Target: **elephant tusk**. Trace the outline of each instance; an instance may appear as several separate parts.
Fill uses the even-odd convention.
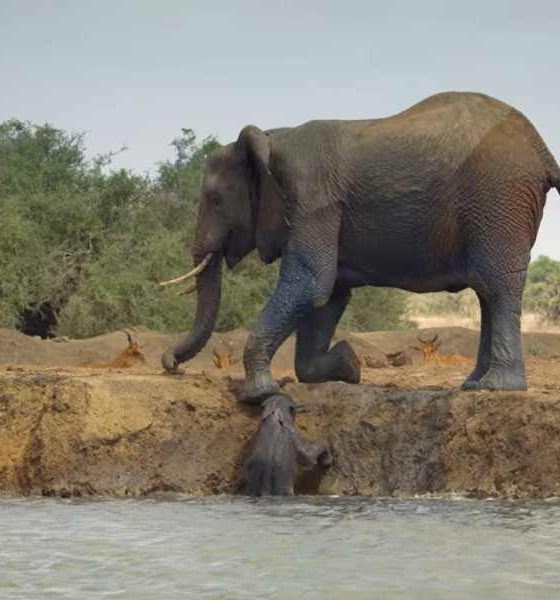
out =
[[[196,285],[194,285],[182,291],[177,294],[178,296],[187,295],[188,295],[195,292],[198,289]]]
[[[207,267],[209,263],[212,258],[212,253],[208,253],[200,263],[193,269],[189,272],[176,278],[158,283],[162,287],[179,283],[186,280],[198,275]]]

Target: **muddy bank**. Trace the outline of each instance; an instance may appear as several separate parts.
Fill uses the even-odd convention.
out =
[[[154,371],[92,373],[84,369],[13,368],[0,371],[0,493],[7,495],[141,495],[162,491],[204,495],[236,492],[240,464],[258,419],[258,410],[236,403],[241,376],[191,370],[180,376],[166,376]],[[299,482],[299,491],[328,494],[405,495],[455,492],[475,496],[497,496],[519,498],[560,496],[560,394],[554,362],[534,362],[528,375],[541,383],[526,393],[459,393],[455,386],[464,376],[458,369],[376,369],[364,378],[374,382],[355,386],[339,383],[308,385],[291,383],[285,388],[304,408],[297,421],[304,435],[312,439],[325,438],[331,446],[335,464],[321,477],[315,472]]]

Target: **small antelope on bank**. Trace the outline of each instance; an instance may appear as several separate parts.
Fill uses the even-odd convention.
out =
[[[144,355],[140,350],[138,342],[133,339],[131,334],[127,331],[123,329],[128,341],[128,346],[123,350],[114,358],[110,362],[90,363],[83,365],[89,368],[130,368],[139,364],[145,364],[146,360]]]
[[[226,369],[230,367],[234,361],[233,360],[233,354],[232,350],[231,345],[227,343],[224,339],[220,339],[213,347],[213,361],[215,366],[220,369]]]
[[[439,335],[436,333],[432,339],[423,339],[421,335],[418,336],[418,339],[422,345],[421,347],[415,346],[413,348],[423,353],[424,364],[449,365],[457,365],[468,364],[472,362],[471,358],[458,354],[439,354],[438,350],[441,345],[441,341],[439,341]]]

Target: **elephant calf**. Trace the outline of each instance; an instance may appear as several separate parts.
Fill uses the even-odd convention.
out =
[[[347,341],[330,346],[335,329],[350,299],[353,288],[367,285],[393,287],[415,292],[458,291],[470,287],[477,293],[481,310],[481,334],[476,366],[463,385],[464,389],[524,390],[526,381],[520,331],[521,301],[531,249],[535,242],[547,194],[553,186],[560,191],[560,168],[532,123],[515,108],[483,94],[450,92],[432,96],[393,116],[375,119],[311,121],[298,126],[264,131],[254,126],[244,127],[236,141],[217,150],[207,160],[192,254],[196,267],[190,275],[197,277],[198,308],[192,332],[164,354],[162,363],[169,372],[201,350],[213,330],[220,302],[222,258],[231,268],[256,247],[264,263],[282,259],[279,279],[247,342],[244,355],[247,401],[258,403],[279,389],[270,372],[270,363],[279,346],[293,331],[297,334],[295,368],[298,378],[306,383],[339,380],[356,383],[360,378],[360,364]]]
[[[258,429],[253,439],[250,455],[245,463],[243,476],[245,484],[244,492],[252,496],[275,495],[293,495],[297,466],[301,466],[305,469],[310,469],[317,465],[327,466],[331,461],[331,456],[326,444],[322,442],[310,443],[303,440],[294,423],[296,407],[291,397],[282,394],[278,394],[268,398],[264,403]]]

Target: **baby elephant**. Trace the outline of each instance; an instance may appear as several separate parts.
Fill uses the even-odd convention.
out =
[[[298,464],[308,471],[318,464],[326,466],[333,462],[327,446],[324,442],[311,443],[304,440],[295,426],[296,405],[288,395],[278,394],[270,397],[264,402],[258,430],[253,439],[251,453],[244,466],[245,493],[252,496],[275,495],[293,495],[297,468]]]

